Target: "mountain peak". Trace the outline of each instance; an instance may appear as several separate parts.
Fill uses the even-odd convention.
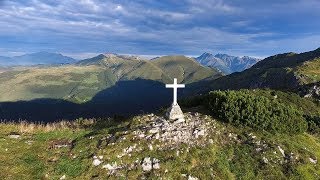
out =
[[[219,53],[215,55],[213,55],[210,53],[205,52],[200,56],[195,59],[201,64],[205,66],[214,67],[226,74],[229,74],[235,72],[239,72],[244,70],[250,67],[255,64],[258,60],[258,59],[247,56],[242,57],[232,56],[225,54]]]
[[[117,57],[119,55],[115,53],[104,53],[103,55],[106,57]]]
[[[205,52],[199,57],[208,57],[213,56],[213,54],[206,52]]]
[[[7,59],[5,62],[0,62],[0,65],[16,66],[19,65],[37,65],[41,64],[41,65],[60,64],[67,64],[76,62],[76,60],[70,57],[65,56],[59,53],[54,53],[43,51],[39,51],[41,52],[30,53],[18,56],[15,56],[11,58],[9,63]]]
[[[205,52],[201,55],[212,55],[212,54],[208,52]]]

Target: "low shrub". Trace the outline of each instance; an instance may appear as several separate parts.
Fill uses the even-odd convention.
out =
[[[263,130],[275,133],[301,133],[307,130],[307,123],[303,116],[303,112],[292,106],[284,104],[279,102],[275,99],[271,100],[263,96],[259,96],[255,95],[248,90],[243,90],[241,91],[214,91],[209,93],[204,99],[205,99],[204,103],[213,114],[218,118],[222,120],[233,124],[239,126],[248,126],[258,130]]]
[[[308,124],[308,131],[315,134],[320,134],[320,117],[318,116],[306,116],[306,120]]]

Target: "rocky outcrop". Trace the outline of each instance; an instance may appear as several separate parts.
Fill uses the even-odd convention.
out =
[[[319,100],[320,100],[320,82],[316,82],[318,83],[314,83],[306,85],[300,86],[296,91],[301,95],[299,96],[306,97],[310,97],[315,98]]]
[[[160,161],[158,159],[154,158],[151,159],[150,157],[146,157],[142,162],[142,166],[141,164],[143,171],[151,171],[153,169],[160,169],[160,165],[159,163]]]

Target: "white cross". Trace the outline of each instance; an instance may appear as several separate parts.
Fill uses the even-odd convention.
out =
[[[173,88],[174,92],[173,90],[173,105],[177,105],[177,89],[180,88],[185,88],[185,84],[177,84],[177,80],[178,79],[174,78],[174,84],[166,84],[166,88]]]

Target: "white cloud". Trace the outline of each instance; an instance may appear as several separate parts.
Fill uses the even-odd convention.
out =
[[[201,13],[223,13],[234,13],[238,11],[239,9],[239,8],[226,3],[222,0],[188,0],[188,1],[190,4],[190,10],[194,12]]]
[[[99,4],[98,6],[93,0],[81,0],[79,1],[80,3],[81,4],[93,10],[94,11],[96,11],[100,10]]]
[[[301,50],[319,46],[317,34],[303,35],[298,32],[294,38],[281,37],[281,28],[265,23],[266,18],[274,18],[276,13],[278,19],[292,13],[309,11],[317,15],[316,7],[320,2],[315,0],[310,0],[305,1],[299,0],[282,3],[278,1],[272,2],[267,6],[263,3],[256,5],[249,4],[248,1],[200,0],[186,0],[185,2],[173,1],[183,6],[166,5],[150,6],[151,1],[126,1],[71,0],[49,1],[31,0],[29,1],[7,1],[0,9],[0,36],[8,38],[1,40],[0,45],[5,47],[6,43],[19,47],[36,46],[32,49],[39,47],[58,49],[62,46],[67,48],[67,52],[83,48],[83,52],[97,52],[99,48],[111,49],[113,51],[119,50],[119,53],[136,53],[153,54],[178,53],[193,54],[208,50],[221,51],[233,51],[239,54],[250,53],[259,55],[259,52],[263,55],[280,50],[294,49]],[[81,54],[75,53],[84,57],[86,53]],[[223,20],[224,16],[230,19]],[[284,16],[278,16],[280,12]],[[281,46],[289,47],[286,49]],[[159,1],[154,3],[163,3]],[[277,9],[282,11],[273,11]]]

